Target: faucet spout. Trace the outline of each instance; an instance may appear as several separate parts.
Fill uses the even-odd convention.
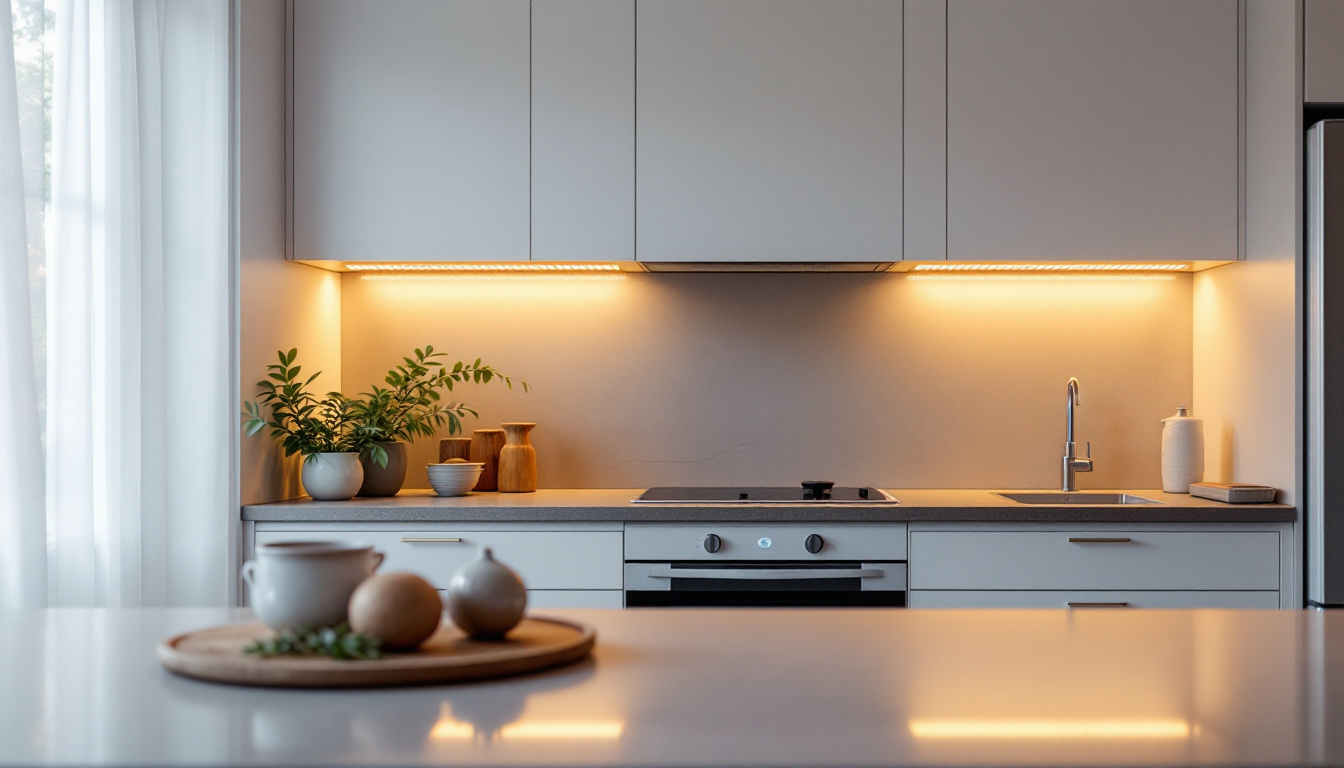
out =
[[[1087,445],[1087,458],[1077,458],[1074,423],[1074,407],[1081,405],[1079,391],[1079,381],[1072,376],[1068,381],[1066,391],[1066,436],[1062,461],[1062,490],[1069,493],[1076,490],[1076,472],[1092,472],[1093,464],[1090,454],[1090,441]]]
[[[1066,443],[1074,443],[1074,408],[1081,405],[1079,388],[1080,386],[1077,377],[1072,377],[1067,381],[1066,396]]]

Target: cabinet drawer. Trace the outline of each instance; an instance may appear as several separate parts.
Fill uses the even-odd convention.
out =
[[[1279,590],[1278,533],[1270,532],[1076,531],[1067,532],[981,531],[930,531],[911,534],[910,573],[911,589],[964,590]]]
[[[492,532],[411,531],[303,532],[259,531],[256,535],[257,545],[278,541],[344,540],[368,543],[387,555],[381,571],[409,571],[421,575],[437,588],[445,588],[453,573],[476,556],[479,546],[490,546],[497,559],[517,571],[530,589],[584,590],[618,590],[622,588],[623,541],[621,532],[520,531]]]
[[[528,610],[558,608],[624,608],[624,593],[620,590],[528,590]]]
[[[1090,592],[1084,591],[942,590],[914,590],[907,595],[909,608],[1186,608],[1252,608],[1275,609],[1279,608],[1279,593],[1272,591],[1110,591]]]

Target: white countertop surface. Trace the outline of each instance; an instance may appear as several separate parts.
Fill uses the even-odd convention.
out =
[[[166,635],[243,617],[239,610],[71,610],[0,613],[0,765],[280,765],[285,766],[560,765],[1310,765],[1344,763],[1344,612],[1240,611],[1104,611],[699,610],[553,611],[598,626],[598,644],[592,659],[544,674],[463,685],[377,690],[276,690],[217,685],[176,677],[158,667],[153,646]]]

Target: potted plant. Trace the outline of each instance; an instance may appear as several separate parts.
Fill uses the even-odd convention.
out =
[[[406,444],[421,436],[430,437],[446,423],[450,434],[462,431],[462,421],[467,415],[478,416],[477,412],[461,402],[443,402],[442,390],[452,391],[456,383],[487,383],[499,379],[512,389],[512,379],[478,360],[470,364],[458,361],[450,367],[440,359],[448,356],[427,345],[389,371],[384,379],[386,387],[375,386],[353,400],[353,412],[358,422],[358,441],[365,479],[358,496],[392,496],[402,488],[407,471]],[[520,382],[526,392],[529,384]]]
[[[257,383],[262,392],[257,400],[244,402],[245,434],[253,435],[267,427],[271,427],[271,436],[279,440],[286,456],[303,455],[302,482],[305,490],[312,498],[322,500],[343,500],[353,497],[363,481],[363,469],[359,460],[360,447],[365,443],[362,423],[356,411],[356,402],[338,392],[330,392],[320,397],[307,390],[321,372],[300,380],[301,365],[294,365],[298,349],[292,349],[287,353],[278,351],[279,363],[268,365],[267,379]]]

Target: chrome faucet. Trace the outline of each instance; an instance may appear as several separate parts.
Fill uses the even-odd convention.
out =
[[[1062,490],[1066,492],[1076,491],[1076,472],[1092,472],[1093,462],[1090,455],[1090,442],[1087,443],[1087,458],[1076,458],[1076,445],[1074,437],[1074,407],[1081,404],[1079,398],[1079,381],[1072,377],[1068,380],[1067,389],[1066,422],[1066,438],[1062,460]]]

